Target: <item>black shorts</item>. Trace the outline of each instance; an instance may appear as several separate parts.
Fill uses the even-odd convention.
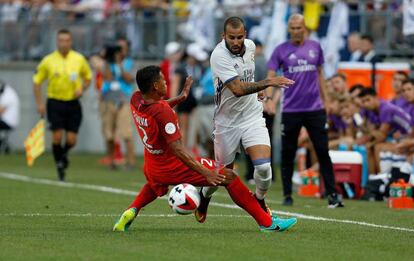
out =
[[[49,128],[52,130],[64,129],[64,130],[77,133],[79,129],[81,123],[82,117],[82,113],[81,106],[78,100],[67,101],[63,101],[52,99],[47,99],[47,118],[50,124]]]

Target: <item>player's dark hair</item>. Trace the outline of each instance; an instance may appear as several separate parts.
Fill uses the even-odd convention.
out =
[[[345,81],[347,80],[346,76],[343,74],[341,73],[337,73],[335,74],[330,78],[332,79],[336,77],[338,77]]]
[[[404,71],[396,71],[395,74],[401,75],[405,76],[404,77],[406,81],[409,77],[408,74]]]
[[[118,36],[120,37],[117,37],[116,41],[123,41],[127,43],[127,47],[130,48],[131,43],[127,38],[123,36]]]
[[[361,91],[365,89],[367,87],[362,86],[364,85],[358,84],[356,84],[352,86],[351,87],[349,90],[350,93],[352,93],[356,90],[357,90]]]
[[[376,92],[374,88],[365,88],[362,90],[361,91],[358,96],[360,98],[362,98],[366,96],[372,96],[376,97]]]
[[[70,34],[72,33],[68,30],[69,29],[64,28],[60,29],[57,33],[57,35],[64,34],[72,35]]]
[[[160,78],[160,74],[161,70],[159,66],[147,66],[142,69],[138,70],[136,74],[136,82],[138,87],[140,91],[144,94],[151,90],[151,88],[155,82],[157,82]]]
[[[366,40],[370,42],[372,45],[374,42],[374,40],[372,36],[370,35],[364,34],[366,35],[362,35],[361,38],[361,40]]]
[[[408,78],[402,81],[402,86],[409,83],[409,84],[414,85],[414,79],[412,78]]]
[[[246,28],[245,25],[244,21],[239,17],[233,16],[234,17],[230,17],[225,20],[224,25],[223,31],[226,32],[226,29],[228,25],[235,29],[237,29],[241,27]]]

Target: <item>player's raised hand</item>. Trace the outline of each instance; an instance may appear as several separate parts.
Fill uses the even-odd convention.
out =
[[[283,88],[287,88],[291,85],[295,83],[296,82],[283,76],[278,76],[274,77],[271,77],[267,79],[270,81],[270,85],[276,87]]]
[[[187,99],[188,96],[190,92],[193,82],[192,76],[188,76],[185,81],[183,89],[180,95],[181,96],[182,96],[184,100]]]

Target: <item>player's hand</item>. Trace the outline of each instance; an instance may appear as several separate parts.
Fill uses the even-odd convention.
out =
[[[190,92],[193,82],[192,76],[188,76],[185,81],[183,89],[180,95],[182,98],[183,96],[183,100],[186,100]]]
[[[75,96],[78,100],[81,96],[82,98],[83,92],[83,88],[78,88],[80,89],[75,90]]]
[[[264,104],[264,112],[267,113],[267,114],[272,116],[276,114],[276,105],[275,101],[271,99],[267,99]]]
[[[40,103],[42,104],[37,104],[37,110],[40,116],[43,117],[44,117],[45,113],[45,107],[44,103]]]
[[[295,83],[296,82],[283,76],[278,76],[274,77],[271,77],[267,79],[270,81],[270,85],[276,87],[283,88],[287,88],[291,85]]]
[[[215,170],[208,170],[210,171],[206,172],[204,176],[208,182],[209,183],[214,186],[220,185],[221,184],[226,180],[226,176],[222,174]]]
[[[261,101],[265,100],[266,96],[266,95],[265,91],[261,90],[263,91],[259,91],[258,94],[258,100]]]

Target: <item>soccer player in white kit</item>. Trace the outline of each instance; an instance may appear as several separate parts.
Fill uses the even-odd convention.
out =
[[[215,89],[215,102],[216,106],[214,120],[214,146],[216,162],[229,168],[233,168],[236,153],[240,152],[241,145],[250,156],[254,165],[254,178],[256,185],[255,196],[263,209],[271,214],[264,200],[265,194],[270,186],[272,178],[270,140],[263,116],[263,105],[259,100],[258,93],[269,87],[287,87],[295,82],[284,77],[272,77],[258,82],[254,82],[255,63],[254,62],[255,46],[254,42],[246,38],[246,32],[243,20],[238,17],[229,17],[224,24],[224,31],[222,35],[223,40],[215,47],[210,59]],[[217,187],[203,187],[200,194],[201,198],[201,204],[195,214],[197,221],[203,223],[206,218],[208,204]]]

